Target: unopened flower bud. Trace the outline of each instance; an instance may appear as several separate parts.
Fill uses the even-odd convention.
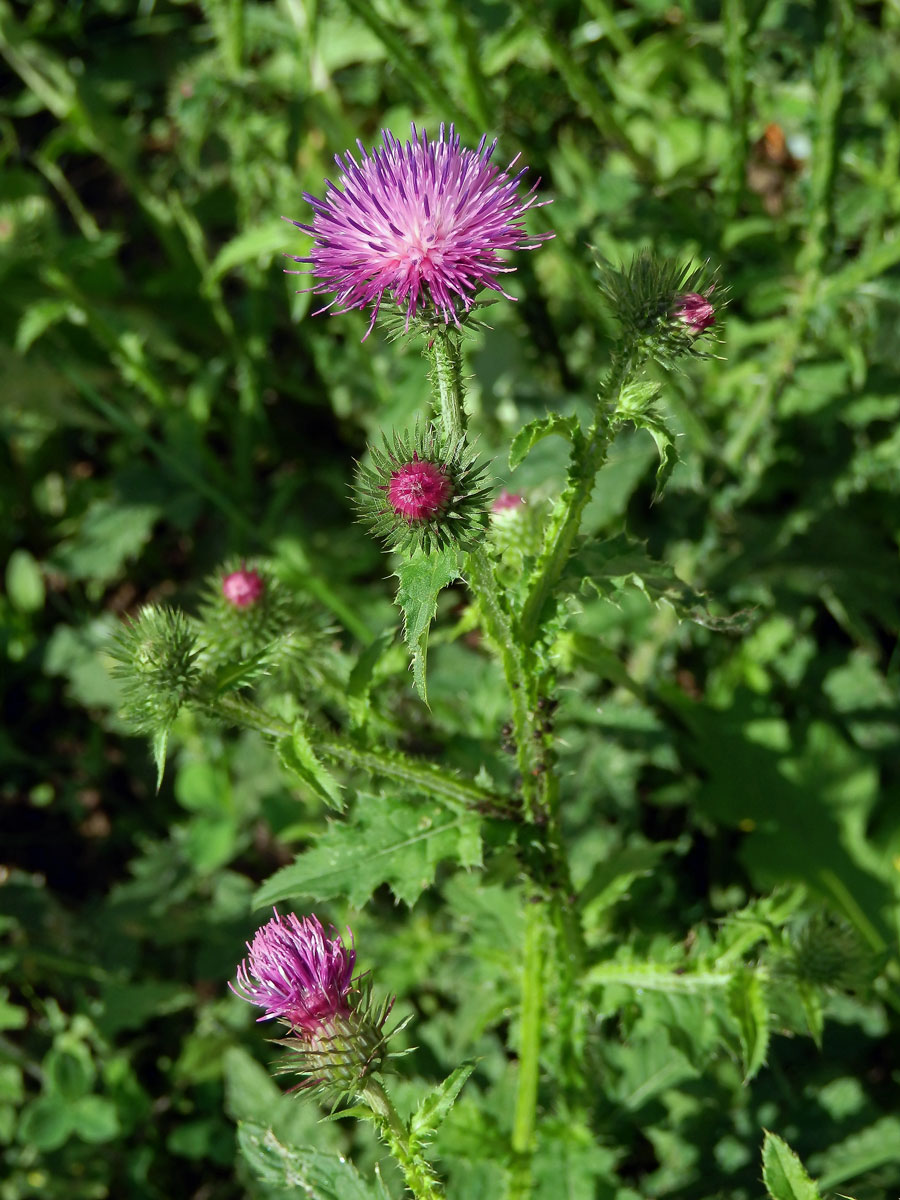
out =
[[[264,582],[257,570],[242,568],[226,576],[222,582],[222,592],[226,600],[236,608],[246,608],[255,604],[263,594],[264,588]]]
[[[414,454],[412,461],[401,466],[392,474],[388,486],[388,498],[393,510],[410,522],[415,522],[432,520],[444,512],[453,493],[452,483],[441,467],[433,462],[421,460]]]
[[[716,317],[714,308],[707,296],[694,292],[690,292],[679,295],[674,315],[684,323],[694,335],[699,335],[715,322]]]
[[[380,448],[371,447],[371,466],[360,466],[356,481],[356,503],[362,519],[392,550],[410,552],[420,549],[428,553],[453,546],[467,548],[483,533],[486,520],[487,490],[484,486],[484,470],[462,438],[456,442],[447,439],[431,425],[401,436],[396,434]]]

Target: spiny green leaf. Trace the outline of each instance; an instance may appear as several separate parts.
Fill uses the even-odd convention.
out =
[[[348,704],[355,724],[360,725],[364,724],[369,712],[369,696],[372,686],[376,667],[394,640],[394,631],[390,630],[377,635],[361,653],[351,671],[347,687]]]
[[[751,1081],[765,1062],[769,1039],[769,1012],[762,980],[758,974],[748,970],[743,970],[736,973],[728,987],[727,998],[730,1012],[737,1022],[742,1054],[745,1082]]]
[[[280,1187],[308,1200],[376,1200],[379,1194],[361,1178],[353,1165],[341,1155],[322,1152],[311,1147],[292,1146],[279,1141],[272,1130],[254,1122],[241,1122],[238,1127],[238,1141],[243,1156],[260,1180]]]
[[[361,907],[382,883],[387,883],[399,900],[411,905],[432,881],[438,861],[457,857],[466,847],[466,834],[472,819],[465,816],[448,816],[444,808],[411,804],[383,797],[362,797],[352,822],[334,823],[312,848],[301,854],[294,863],[278,871],[257,892],[254,903],[261,908],[288,898],[322,901],[345,896],[354,907]]]
[[[651,558],[644,545],[622,533],[601,541],[583,541],[567,566],[564,577],[570,588],[592,588],[603,597],[612,598],[626,586],[636,586],[654,603],[667,602],[678,616],[715,630],[739,630],[747,627],[747,613],[741,613],[721,617],[710,613],[706,598],[681,579],[670,565]]]
[[[440,1126],[452,1108],[464,1085],[476,1067],[475,1061],[467,1061],[462,1064],[424,1099],[410,1121],[411,1138],[421,1143],[427,1140]]]
[[[580,438],[580,427],[576,415],[564,416],[558,413],[552,413],[547,416],[533,420],[517,432],[513,439],[509,453],[509,468],[514,471],[538,442],[551,435],[559,435],[574,443]]]
[[[763,1149],[763,1179],[771,1200],[822,1200],[819,1191],[810,1178],[799,1158],[783,1139],[772,1133],[766,1131]]]
[[[157,769],[156,792],[160,790],[164,774],[170,728],[167,726],[154,732],[152,736],[152,756]]]
[[[290,773],[296,776],[306,785],[328,806],[339,811],[343,810],[344,804],[340,785],[328,769],[319,759],[301,720],[295,722],[291,735],[280,740],[278,744],[278,751],[281,762]]]
[[[404,634],[412,655],[412,663],[415,686],[422,700],[427,704],[426,663],[429,629],[437,609],[437,598],[440,591],[459,576],[458,555],[455,549],[449,548],[443,551],[430,554],[418,553],[401,563],[396,573],[400,583],[397,594],[397,601],[404,613]]]
[[[657,413],[648,410],[640,413],[630,414],[628,418],[637,428],[645,429],[653,438],[656,444],[660,461],[656,476],[654,495],[653,499],[658,501],[678,460],[678,456],[674,435],[665,422]]]

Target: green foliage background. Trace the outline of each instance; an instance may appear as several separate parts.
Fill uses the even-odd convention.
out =
[[[778,1130],[828,1189],[870,1200],[896,1194],[900,1170],[897,901],[900,860],[900,571],[900,391],[896,347],[900,278],[900,12],[895,4],[684,2],[386,0],[0,3],[0,48],[8,68],[0,104],[0,490],[6,589],[0,600],[2,679],[0,1092],[1,1198],[279,1195],[236,1156],[235,1119],[263,1122],[285,1142],[345,1152],[369,1175],[380,1152],[367,1128],[323,1123],[313,1105],[277,1096],[259,1027],[224,987],[263,912],[250,906],[258,885],[306,849],[308,903],[338,927],[352,920],[362,964],[414,1019],[399,1097],[408,1108],[466,1057],[481,1060],[435,1147],[454,1197],[496,1197],[515,1074],[501,1035],[516,1013],[522,914],[513,858],[485,878],[479,833],[459,824],[402,855],[373,855],[404,821],[347,768],[356,823],[344,826],[250,734],[223,735],[184,715],[160,794],[145,744],[124,735],[104,649],[121,616],[149,599],[195,606],[203,577],[228,555],[268,555],[282,579],[327,610],[344,665],[397,624],[384,558],[350,513],[352,464],[379,430],[409,425],[428,399],[423,360],[365,332],[362,316],[316,317],[279,257],[306,244],[280,217],[306,218],[301,191],[320,192],[333,154],[388,129],[455,121],[469,144],[490,130],[506,160],[521,150],[553,203],[531,219],[557,236],[509,277],[520,301],[490,310],[491,329],[468,346],[474,431],[499,480],[540,502],[561,485],[566,446],[551,436],[508,473],[504,458],[515,431],[549,409],[586,414],[607,361],[613,326],[597,285],[594,255],[622,262],[643,247],[713,262],[729,299],[722,356],[667,379],[663,393],[681,457],[662,501],[653,502],[656,448],[645,430],[619,438],[590,505],[586,532],[610,538],[626,529],[722,612],[745,614],[743,634],[692,625],[642,590],[585,596],[558,653],[570,675],[556,719],[578,908],[597,960],[582,1068],[595,1081],[593,1127],[547,1113],[535,1172],[538,1198],[759,1197],[763,1129]],[[370,692],[406,750],[503,780],[505,693],[468,629],[458,588],[443,597],[429,655],[429,713],[414,694],[401,645],[382,638]],[[874,988],[862,973],[827,991],[820,1047],[817,1015],[778,1007],[792,992],[724,982],[730,945],[753,946],[819,905],[847,924],[882,970]],[[653,971],[706,961],[716,981],[659,991]],[[408,795],[409,821],[438,821]],[[316,882],[317,862],[344,872]],[[545,1078],[565,1072],[549,1051]]]

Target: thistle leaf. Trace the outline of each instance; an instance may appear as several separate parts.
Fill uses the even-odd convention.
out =
[[[361,1178],[353,1165],[342,1155],[322,1152],[311,1147],[294,1146],[280,1142],[271,1129],[255,1122],[239,1123],[238,1140],[242,1154],[258,1178],[262,1181],[296,1193],[300,1196],[314,1197],[318,1200],[378,1200],[378,1194]]]
[[[345,896],[353,907],[361,907],[381,884],[387,883],[397,898],[410,906],[433,880],[438,862],[468,853],[472,816],[449,816],[444,808],[411,803],[369,795],[359,806],[352,821],[334,823],[312,848],[300,854],[294,863],[278,871],[258,890],[253,904],[262,908],[286,899],[323,901]]]
[[[812,1181],[798,1157],[785,1141],[776,1135],[766,1131],[763,1149],[763,1179],[771,1200],[821,1200],[820,1192]]]
[[[552,413],[547,416],[533,420],[520,429],[514,437],[509,452],[509,468],[514,471],[537,443],[547,437],[554,435],[562,436],[574,444],[580,439],[580,425],[575,415],[564,416],[558,413]]]
[[[746,970],[736,973],[728,987],[727,996],[729,1010],[737,1022],[744,1070],[744,1081],[748,1082],[754,1077],[765,1062],[769,1040],[770,1018],[762,981],[758,974]]]
[[[400,581],[396,599],[404,614],[404,635],[411,653],[414,683],[421,698],[427,705],[426,662],[430,625],[437,612],[437,598],[440,591],[460,575],[456,549],[450,548],[430,555],[418,553],[401,563],[396,574]]]
[[[421,1143],[427,1141],[440,1126],[452,1108],[460,1092],[477,1065],[474,1061],[467,1061],[454,1070],[441,1084],[435,1087],[421,1103],[418,1109],[412,1116],[410,1122],[411,1139]]]
[[[319,759],[305,729],[303,722],[298,719],[295,723],[291,735],[281,739],[278,744],[278,751],[280,760],[289,773],[295,776],[329,807],[339,811],[343,810],[344,804],[340,785],[328,769]]]

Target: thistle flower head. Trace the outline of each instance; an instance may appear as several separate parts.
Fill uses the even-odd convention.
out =
[[[243,563],[241,568],[226,575],[222,581],[222,594],[229,603],[237,608],[246,608],[256,603],[262,595],[264,590],[264,582],[258,571],[252,569],[248,570]]]
[[[236,984],[228,984],[235,994],[265,1010],[259,1021],[276,1019],[289,1026],[289,1036],[273,1039],[289,1052],[275,1070],[296,1075],[301,1079],[293,1089],[315,1090],[337,1103],[341,1097],[360,1092],[363,1080],[397,1054],[388,1051],[388,1041],[407,1021],[385,1033],[385,1025],[394,1003],[392,998],[374,1004],[370,979],[353,980],[355,949],[346,947],[340,936],[327,937],[316,916],[299,918],[293,914],[283,917],[276,912],[247,945],[249,955],[238,968]]]
[[[228,984],[235,994],[265,1010],[259,1021],[281,1018],[294,1029],[308,1035],[316,1034],[328,1019],[349,1014],[348,994],[351,988],[356,950],[346,948],[340,936],[328,938],[315,915],[300,919],[292,913],[283,918],[276,910],[273,918],[257,931],[252,942],[247,944],[249,955],[238,968],[236,985]]]
[[[391,442],[384,438],[383,448],[370,447],[371,465],[359,468],[356,480],[356,502],[361,518],[389,548],[400,551],[420,549],[429,552],[455,545],[465,548],[472,544],[485,527],[488,489],[484,485],[484,466],[479,464],[463,438],[454,443],[445,438],[432,426],[402,436],[394,434]]]
[[[412,126],[412,140],[403,144],[386,129],[382,134],[382,145],[368,153],[360,141],[358,162],[352,151],[334,157],[340,173],[337,185],[327,180],[324,200],[304,193],[314,212],[312,225],[292,221],[315,238],[309,258],[289,257],[306,264],[317,281],[311,292],[334,296],[320,311],[333,307],[335,312],[372,308],[368,337],[386,293],[406,315],[406,325],[420,314],[446,325],[460,325],[460,317],[471,309],[475,294],[483,287],[508,297],[497,277],[514,269],[504,264],[499,251],[533,249],[553,234],[528,235],[522,222],[526,211],[537,204],[534,185],[522,195],[519,187],[527,168],[513,172],[518,154],[504,170],[491,161],[497,143],[482,138],[477,150],[463,149],[452,124],[447,131],[442,123],[437,142]]]

